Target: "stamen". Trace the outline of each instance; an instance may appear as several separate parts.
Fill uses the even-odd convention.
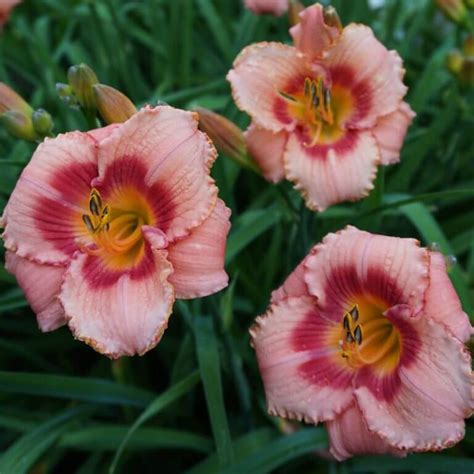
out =
[[[349,314],[353,322],[357,322],[359,318],[359,310],[357,305],[356,305],[350,310]]]
[[[346,314],[343,319],[343,327],[346,331],[350,331],[350,327],[348,315]]]
[[[309,132],[308,142],[303,145],[309,148],[317,145],[320,140],[322,132],[324,134],[324,126],[334,124],[334,119],[331,102],[331,91],[329,86],[326,86],[324,78],[320,75],[315,78],[306,77],[304,83],[303,94],[300,92],[294,96],[283,91],[277,91],[283,99],[291,104],[290,111],[300,123]]]
[[[86,226],[89,231],[89,232],[94,233],[95,231],[94,225],[93,225],[91,220],[89,216],[87,215],[82,215],[82,219]]]
[[[310,95],[311,83],[311,81],[309,78],[305,78],[304,87],[304,95],[307,99]]]
[[[282,91],[278,91],[279,95],[280,95],[286,100],[293,103],[297,103],[298,101],[297,99],[289,94],[286,93]]]
[[[314,101],[314,97],[318,95],[317,87],[314,81],[312,81],[311,84],[311,103],[315,102]]]
[[[96,216],[99,216],[101,208],[102,208],[102,201],[100,195],[96,189],[92,189],[90,196],[89,207],[92,214]]]
[[[354,331],[354,338],[357,344],[360,345],[361,345],[362,341],[362,330],[360,326],[361,325],[357,325]]]
[[[376,365],[377,369],[386,370],[398,363],[398,359],[400,355],[400,343],[399,332],[387,318],[383,316],[383,310],[374,307],[367,310],[368,312],[361,321],[361,317],[357,303],[349,311],[344,314],[342,321],[342,331],[343,336],[340,343],[341,351],[341,355],[351,367],[358,368],[364,365]]]

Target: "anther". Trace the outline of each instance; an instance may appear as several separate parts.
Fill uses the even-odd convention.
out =
[[[311,82],[309,78],[305,78],[304,89],[304,93],[305,97],[309,97],[310,95]]]
[[[354,331],[354,335],[355,341],[359,346],[362,342],[362,331],[360,326],[358,325],[357,325]]]
[[[354,337],[351,332],[348,331],[346,334],[346,341],[349,343],[353,343],[355,341]]]
[[[359,318],[359,311],[357,306],[354,306],[350,311],[349,313],[351,318],[353,322],[357,322]]]
[[[319,99],[319,97],[316,93],[314,96],[313,94],[312,101],[312,105],[315,109],[316,108],[318,107],[320,102]]]
[[[316,85],[313,80],[311,83],[311,95],[310,93],[311,98],[311,102],[314,103],[314,97],[317,96],[317,89]]]
[[[93,233],[94,231],[95,233],[95,228],[89,216],[87,215],[82,215],[82,219],[86,226],[89,232]]]
[[[343,328],[347,331],[349,332],[350,330],[350,325],[348,315],[346,314],[343,319]]]
[[[330,102],[331,98],[330,89],[328,88],[324,88],[324,96],[323,94],[325,106],[327,108],[331,107],[330,106]]]
[[[292,102],[297,102],[297,99],[292,96],[291,95],[286,93],[283,91],[278,91],[278,92],[284,99],[289,101]]]
[[[100,197],[99,199],[97,195],[92,195],[89,202],[89,208],[92,214],[92,215],[99,216],[100,212]]]

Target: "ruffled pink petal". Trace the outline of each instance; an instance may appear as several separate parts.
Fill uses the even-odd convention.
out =
[[[408,128],[416,114],[413,112],[408,103],[402,102],[397,110],[378,119],[376,126],[372,130],[380,149],[381,155],[381,164],[386,165],[397,163],[400,158],[400,153]]]
[[[310,76],[304,59],[296,48],[279,43],[269,43],[264,42],[251,45],[242,50],[233,63],[233,69],[229,71],[227,78],[231,85],[234,99],[238,107],[249,114],[258,126],[276,132],[283,130],[290,130],[294,128],[294,121],[281,120],[276,109],[276,105],[281,98],[278,91],[287,91],[292,84],[301,82],[306,76]]]
[[[361,412],[356,403],[355,403],[335,419],[326,423],[330,442],[330,452],[338,461],[342,461],[355,455],[364,454],[389,454],[399,456],[405,456],[406,452],[392,447],[376,434],[369,431]]]
[[[426,317],[431,318],[438,323],[448,328],[454,336],[463,342],[467,341],[472,333],[472,329],[467,315],[463,310],[459,299],[448,276],[444,257],[440,253],[434,252],[430,252],[430,280],[428,289],[426,295],[424,310]]]
[[[227,234],[230,228],[230,211],[221,199],[218,199],[215,208],[209,217],[187,237],[171,245],[168,249],[168,259],[171,263],[174,271],[169,278],[170,283],[174,286],[177,298],[184,299],[206,296],[215,293],[228,285],[228,277],[224,269],[224,260]]]
[[[401,58],[395,51],[389,51],[375,38],[371,29],[365,25],[351,24],[344,29],[338,41],[329,51],[327,57],[323,62],[324,66],[328,68],[333,82],[341,85],[350,89],[355,101],[353,114],[346,120],[346,127],[367,128],[374,126],[379,118],[397,110],[407,90],[402,81],[404,71]]]
[[[332,314],[339,322],[349,301],[354,301],[355,296],[370,296],[382,301],[389,307],[400,304],[409,305],[416,316],[423,308],[425,296],[429,281],[429,256],[427,250],[419,247],[415,239],[404,239],[372,234],[349,226],[336,234],[328,234],[321,243],[315,247],[314,254],[308,257],[306,264],[305,280],[310,293],[318,298],[318,304],[326,309],[328,317]]]
[[[5,265],[7,270],[15,276],[19,285],[22,289],[28,302],[36,314],[39,327],[44,332],[55,330],[66,323],[64,311],[58,299],[65,267],[45,265],[39,264],[18,256],[12,252],[7,251],[5,255]]]
[[[340,33],[337,28],[328,26],[324,21],[323,8],[320,4],[315,4],[305,9],[299,14],[300,22],[289,30],[295,46],[311,60],[323,57],[325,51],[331,47],[339,37]]]
[[[285,13],[288,9],[289,0],[244,0],[245,7],[250,10],[254,13],[258,15],[265,14],[271,14],[275,16],[279,16]]]
[[[253,122],[246,131],[244,135],[249,153],[255,160],[262,171],[265,178],[269,181],[276,183],[280,181],[284,178],[284,173],[283,156],[289,134],[285,131],[275,133],[259,127]]]
[[[306,268],[306,261],[313,252],[314,248],[313,248],[308,256],[305,257],[298,265],[292,273],[291,273],[280,287],[272,292],[271,297],[271,304],[280,302],[280,301],[290,297],[311,296],[308,291],[308,288],[304,279]]]
[[[166,257],[166,251],[149,251],[148,255],[144,258],[139,267],[127,272],[112,272],[105,268],[100,258],[77,252],[65,276],[60,297],[65,311],[68,324],[76,338],[85,342],[98,351],[112,358],[117,358],[124,355],[144,354],[158,343],[167,326],[174,301],[173,287],[168,281],[172,268]]]
[[[103,127],[95,129],[90,130],[86,133],[91,137],[98,142],[99,142],[108,137],[115,130],[120,127],[121,124],[110,124],[110,125]]]
[[[66,264],[78,247],[77,240],[85,238],[88,234],[81,217],[87,210],[91,181],[97,174],[96,143],[87,133],[71,132],[52,139],[47,139],[39,146],[20,177],[4,211],[3,222],[5,226],[4,239],[6,248],[16,252],[19,256],[33,259],[39,263]]]
[[[272,305],[265,315],[257,318],[255,325],[251,328],[252,344],[255,349],[264,385],[269,412],[271,414],[315,423],[332,419],[346,408],[353,398],[351,385],[353,373],[342,360],[339,349],[336,345],[328,343],[329,332],[333,330],[335,323],[321,318],[314,304],[314,299],[309,297],[287,298]]]
[[[379,162],[379,150],[373,135],[368,131],[346,131],[344,137],[332,145],[317,145],[308,149],[304,144],[304,138],[295,133],[290,136],[284,156],[284,162],[287,177],[303,195],[309,208],[313,210],[322,211],[331,205],[348,200],[352,201],[360,199],[367,195],[373,187],[377,166]]]
[[[194,228],[200,225],[209,215],[215,204],[217,197],[217,188],[209,174],[212,164],[216,157],[216,152],[206,135],[197,129],[197,115],[167,106],[159,106],[154,108],[145,107],[118,128],[107,138],[99,143],[99,178],[95,184],[99,187],[104,186],[114,188],[114,181],[127,182],[135,182],[140,173],[136,172],[137,167],[145,170],[144,186],[153,192],[153,207],[159,211],[158,227],[165,231],[170,241],[184,237]]]
[[[471,369],[471,359],[467,350],[462,343],[446,331],[445,327],[432,320],[422,317],[413,323],[416,331],[422,340],[422,345],[416,356],[414,363],[399,367],[399,376],[401,385],[394,399],[389,402],[383,401],[364,385],[355,389],[355,393],[360,408],[370,430],[378,435],[395,448],[411,451],[440,450],[453,445],[464,437],[464,418],[469,416],[474,408],[473,391],[473,379]]]

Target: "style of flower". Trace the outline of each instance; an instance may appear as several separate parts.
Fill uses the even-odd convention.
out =
[[[441,450],[458,442],[464,436],[464,418],[471,414],[473,407],[473,383],[470,354],[464,345],[471,333],[471,326],[448,277],[443,256],[439,253],[420,248],[417,241],[371,234],[349,227],[335,234],[328,234],[321,244],[315,246],[279,289],[272,294],[271,303],[267,313],[257,318],[251,334],[264,384],[270,414],[314,423],[325,422],[329,435],[331,453],[339,460],[363,453],[387,453],[402,456],[411,451]]]
[[[145,107],[126,122],[91,131],[66,133],[41,144],[24,170],[6,207],[3,218],[7,270],[14,274],[36,314],[40,328],[49,332],[67,323],[74,335],[100,352],[114,358],[124,355],[143,354],[157,344],[166,328],[175,298],[193,298],[211,294],[225,287],[228,279],[223,267],[230,212],[218,197],[218,190],[209,173],[217,154],[208,137],[197,129],[197,115],[165,106],[155,108]]]
[[[277,182],[286,177],[301,191],[309,208],[321,211],[330,205],[347,200],[357,200],[368,194],[372,188],[378,165],[397,162],[404,137],[414,115],[407,103],[402,101],[407,89],[402,80],[404,73],[401,57],[394,51],[389,51],[375,38],[371,29],[365,25],[351,24],[342,29],[334,13],[326,15],[321,5],[316,4],[300,12],[300,23],[290,29],[294,42],[294,47],[270,41],[247,46],[237,57],[227,77],[232,87],[234,99],[239,108],[251,115],[253,121],[246,133],[247,147],[269,181]]]
[[[279,16],[284,14],[288,10],[289,6],[289,0],[244,0],[245,7],[250,10],[254,13],[258,15],[265,14],[270,14],[275,16]]]
[[[0,3],[0,30],[1,30],[7,21],[11,11],[14,7],[20,3],[21,3],[21,0],[1,0]]]

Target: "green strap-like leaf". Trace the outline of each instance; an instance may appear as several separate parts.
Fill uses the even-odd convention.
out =
[[[197,317],[195,321],[195,331],[197,355],[210,419],[220,465],[223,467],[231,464],[233,460],[233,453],[232,444],[224,402],[219,360],[219,353],[211,317]]]
[[[260,449],[268,443],[275,439],[278,435],[274,429],[268,428],[259,428],[240,437],[233,442],[233,448],[235,459],[242,459],[247,457],[252,453]],[[219,464],[219,460],[216,454],[213,454],[187,471],[186,474],[218,474],[220,471]]]
[[[20,474],[27,473],[31,467],[48,448],[55,443],[59,436],[69,428],[71,424],[75,422],[80,418],[91,411],[90,407],[83,406],[71,409],[64,412],[41,425],[31,432],[23,436],[10,446],[0,459],[0,473],[11,474]]]
[[[134,450],[157,449],[187,449],[198,452],[205,453],[209,453],[213,448],[213,443],[210,438],[198,435],[190,432],[164,428],[155,428],[141,427],[133,431],[128,440],[127,445],[127,449]],[[116,451],[117,447],[124,439],[130,431],[130,426],[126,425],[99,424],[91,427],[84,428],[63,434],[59,442],[59,446],[92,451]]]
[[[148,420],[154,416],[160,411],[167,406],[190,391],[192,387],[198,383],[200,379],[198,371],[195,371],[184,379],[173,386],[160,395],[154,400],[150,404],[136,420],[125,435],[117,450],[109,470],[110,474],[114,473],[118,462],[130,438],[137,429],[139,427]]]
[[[327,445],[327,438],[325,428],[319,428],[303,429],[292,434],[281,437],[269,443],[245,457],[226,469],[222,470],[220,474],[230,474],[257,473],[262,474],[271,472],[275,469],[298,457],[315,451],[319,449],[325,449]]]
[[[226,264],[230,263],[240,251],[241,251],[251,242],[280,221],[282,216],[275,206],[269,209],[251,210],[246,212],[239,217],[230,234],[227,242],[226,257]]]
[[[95,403],[140,406],[146,406],[154,397],[153,393],[135,387],[123,385],[106,380],[91,378],[42,374],[38,373],[0,371],[0,392],[20,394],[25,394],[87,401]]]

